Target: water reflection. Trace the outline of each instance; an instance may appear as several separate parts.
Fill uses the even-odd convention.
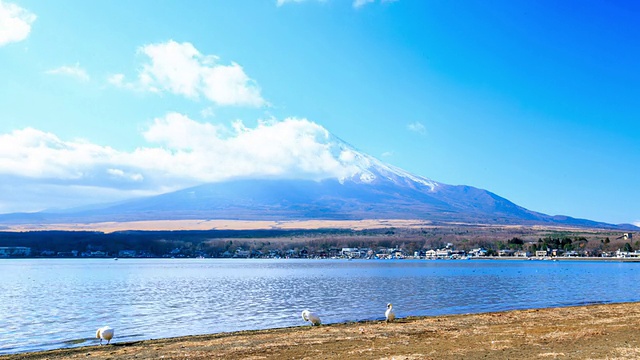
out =
[[[392,302],[397,316],[455,314],[608,302],[640,301],[640,293],[631,285],[640,280],[639,263],[520,261],[415,261],[269,260],[157,259],[85,260],[77,259],[61,260],[39,259],[35,260],[0,260],[0,354],[92,344],[96,328],[107,324],[116,329],[116,341],[133,340],[251,329],[304,325],[300,317],[301,310],[307,308],[317,311],[325,323],[378,319],[383,320],[387,302]]]

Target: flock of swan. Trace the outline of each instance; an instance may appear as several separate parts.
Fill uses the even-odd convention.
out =
[[[111,340],[114,336],[114,329],[108,326],[105,326],[98,329],[96,333],[96,338],[100,339],[100,345],[102,345],[102,341],[106,340],[109,345]],[[315,313],[309,310],[303,310],[301,316],[302,314],[302,319],[306,322],[310,322],[312,326],[317,326],[321,325],[321,320],[319,316]],[[386,323],[394,321],[395,315],[392,304],[388,302],[387,306],[387,310],[385,312],[385,319]]]
[[[316,326],[321,325],[321,320],[319,316],[315,313],[308,310],[304,310],[301,315],[303,320],[310,322],[312,326]],[[394,321],[395,317],[395,313],[393,309],[393,305],[390,303],[387,304],[387,309],[385,312],[385,321],[390,322]]]

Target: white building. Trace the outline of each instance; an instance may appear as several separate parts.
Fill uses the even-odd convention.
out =
[[[357,248],[342,248],[341,253],[341,254],[343,257],[352,258],[359,258],[361,255],[361,253],[359,249]]]

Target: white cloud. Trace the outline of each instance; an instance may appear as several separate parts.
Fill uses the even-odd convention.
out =
[[[635,222],[634,221],[633,225],[640,227],[640,220]]]
[[[84,179],[92,176],[91,169],[99,164],[108,162],[116,156],[118,152],[108,147],[103,147],[83,141],[63,141],[53,134],[30,128],[21,129],[8,134],[0,135],[0,175],[8,175],[27,178],[45,178],[69,181]]]
[[[354,0],[353,5],[353,7],[358,8],[363,6],[369,3],[371,3],[375,1],[376,0]]]
[[[53,134],[31,128],[27,128],[0,135],[0,189],[12,188],[14,192],[37,192],[45,188],[65,188],[64,193],[74,198],[81,195],[86,204],[102,201],[113,193],[112,201],[142,194],[155,194],[207,182],[221,181],[233,178],[297,178],[318,180],[328,178],[348,178],[359,172],[359,163],[362,159],[334,142],[327,130],[315,123],[305,119],[289,118],[282,121],[260,120],[255,127],[248,127],[240,121],[225,125],[197,122],[182,114],[170,113],[163,117],[156,118],[142,134],[148,145],[128,152],[80,140],[63,140]],[[53,197],[48,207],[44,198],[38,198],[34,210],[54,206],[63,206],[69,203]],[[7,193],[0,192],[0,202],[8,211],[12,197]],[[16,199],[14,207],[22,209],[27,206]],[[99,196],[92,197],[87,189],[94,189]],[[74,189],[80,189],[80,193],[73,195]]]
[[[383,152],[381,155],[381,157],[389,157],[393,156],[393,152],[389,151],[385,151],[387,152]]]
[[[348,177],[357,171],[353,164],[343,161],[332,146],[328,132],[321,126],[307,120],[290,118],[280,122],[274,121],[260,121],[255,128],[246,127],[241,121],[234,122],[231,127],[196,122],[181,114],[171,113],[164,117],[156,119],[153,124],[143,135],[148,142],[158,144],[161,148],[138,149],[133,155],[146,164],[153,164],[153,168],[177,178],[188,177],[200,182],[218,181],[236,177],[278,177],[320,179],[330,177]]]
[[[208,123],[201,123],[190,119],[186,116],[178,113],[170,113],[162,118],[156,118],[152,126],[143,133],[144,138],[151,143],[159,143],[167,146],[168,148],[178,150],[191,150],[195,148],[203,148],[213,144],[220,138],[220,134],[226,130],[224,127],[215,125]]]
[[[27,38],[31,30],[31,25],[36,19],[36,15],[23,8],[22,8],[15,4],[6,2],[0,1],[0,46],[2,46],[12,42],[18,42]]]
[[[248,77],[241,66],[233,61],[230,65],[221,65],[217,56],[201,54],[190,42],[179,43],[172,40],[164,43],[146,45],[140,48],[138,52],[148,57],[148,62],[144,63],[136,81],[127,83],[123,74],[112,75],[109,79],[110,83],[117,86],[151,92],[167,92],[193,99],[203,97],[220,106],[248,106],[259,107],[267,104],[261,95],[261,91],[255,81]]]
[[[418,133],[422,135],[426,134],[426,127],[421,123],[416,121],[407,125],[407,129],[413,132],[414,132]]]
[[[77,79],[81,81],[89,81],[90,78],[85,69],[81,68],[77,62],[74,66],[63,66],[53,69],[46,71],[47,74],[69,76]]]

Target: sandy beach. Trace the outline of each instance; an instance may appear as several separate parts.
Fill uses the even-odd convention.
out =
[[[609,359],[635,359],[640,357],[640,303],[624,303],[560,308],[523,310],[504,312],[400,319],[393,323],[369,322],[323,325],[318,327],[304,326],[279,329],[250,331],[131,342],[118,342],[117,334],[112,345],[94,346],[1,356],[1,360],[16,359],[313,359]]]

